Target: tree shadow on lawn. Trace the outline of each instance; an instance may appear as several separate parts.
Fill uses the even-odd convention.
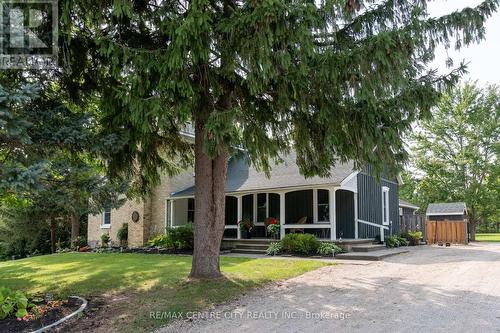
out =
[[[28,291],[49,292],[65,297],[70,294],[78,294],[83,296],[132,290],[138,291],[147,290],[158,284],[169,285],[184,278],[189,274],[191,267],[191,256],[176,256],[141,254],[94,254],[90,256],[86,254],[66,254],[32,258],[23,261],[13,261],[1,268],[0,284],[10,287]],[[248,258],[240,258],[227,262],[223,259],[223,268],[230,271],[232,267],[236,267],[254,259]]]
[[[76,320],[69,331],[100,331],[96,327],[101,327],[103,332],[109,332],[114,329],[121,332],[147,331],[168,323],[172,318],[150,319],[150,312],[180,312],[203,310],[211,306],[235,297],[251,289],[269,282],[290,277],[282,274],[288,272],[289,265],[284,262],[270,261],[244,257],[230,258],[221,257],[221,262],[224,278],[214,281],[186,280],[191,268],[191,256],[181,256],[140,254],[68,254],[31,258],[25,261],[11,262],[0,269],[2,273],[0,277],[0,284],[24,290],[46,293],[53,293],[62,298],[75,294],[89,298],[92,305],[94,299],[98,305],[94,313],[87,313],[89,321]],[[297,268],[306,272],[307,268]],[[92,323],[87,328],[87,322]]]

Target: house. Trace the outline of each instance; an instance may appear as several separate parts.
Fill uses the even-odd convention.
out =
[[[400,216],[407,215],[415,215],[418,210],[420,207],[417,206],[409,202],[402,199],[399,199],[399,214]]]
[[[225,231],[224,238],[231,239],[242,238],[237,222],[247,218],[255,223],[254,237],[266,237],[264,220],[272,216],[281,222],[281,237],[290,232],[298,231],[314,234],[323,240],[372,239],[378,236],[383,240],[386,235],[399,232],[399,193],[400,177],[389,177],[384,173],[378,181],[370,167],[355,171],[352,163],[338,164],[331,168],[329,177],[325,178],[318,177],[304,178],[300,173],[293,153],[282,158],[283,163],[273,165],[268,179],[264,173],[258,171],[244,158],[233,158],[229,161],[226,185]],[[89,216],[88,227],[88,242],[92,246],[99,244],[101,235],[105,233],[110,235],[112,243],[117,243],[117,231],[123,223],[128,223],[129,237],[128,241],[129,247],[142,246],[153,236],[164,232],[167,227],[174,227],[194,221],[194,170],[186,170],[186,172],[171,178],[165,176],[147,200],[141,202],[129,201],[123,206],[117,209],[107,210],[101,214]]]

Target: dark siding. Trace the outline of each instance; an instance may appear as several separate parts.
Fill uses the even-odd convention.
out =
[[[399,187],[395,178],[387,179],[387,175],[382,175],[380,181],[377,181],[370,168],[365,169],[357,175],[358,197],[358,218],[362,220],[378,224],[382,224],[382,187],[385,186],[389,188],[389,199],[390,221],[392,221],[392,233],[399,233]],[[372,238],[379,234],[379,228],[370,226],[358,222],[358,234],[359,238]]]
[[[337,238],[355,238],[354,225],[354,196],[353,192],[345,190],[337,190],[335,195],[336,215],[336,226]]]

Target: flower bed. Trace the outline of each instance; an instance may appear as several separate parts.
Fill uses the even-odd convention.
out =
[[[71,298],[64,300],[53,300],[48,297],[29,297],[19,291],[13,291],[3,287],[1,291],[3,299],[0,303],[5,307],[5,309],[12,307],[10,311],[4,312],[5,318],[0,319],[0,332],[22,333],[27,332],[32,332],[43,327],[51,324],[78,310],[81,305],[81,301],[77,299]]]
[[[320,242],[314,235],[308,234],[288,234],[280,241],[271,243],[271,244],[267,250],[267,255],[290,254],[305,256],[312,256],[316,255],[330,257],[337,253],[346,252],[342,248],[332,243]]]

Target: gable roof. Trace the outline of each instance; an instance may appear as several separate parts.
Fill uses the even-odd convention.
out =
[[[420,207],[413,204],[409,202],[402,199],[399,199],[399,206],[402,207],[410,208],[415,209],[419,209]]]
[[[426,215],[462,215],[464,214],[466,210],[466,206],[464,202],[455,202],[451,203],[433,203],[429,204],[426,213]]]
[[[306,178],[300,174],[299,169],[296,163],[296,158],[294,153],[282,157],[284,163],[275,164],[271,164],[270,178],[267,178],[264,172],[256,170],[254,166],[245,158],[232,158],[229,162],[225,189],[226,193],[242,192],[260,190],[267,190],[283,188],[288,188],[319,185],[340,185],[342,181],[356,171],[352,162],[344,163],[340,163],[330,169],[330,176],[325,178],[317,177]],[[193,185],[180,191],[172,193],[171,197],[182,197],[194,195],[194,183]]]

